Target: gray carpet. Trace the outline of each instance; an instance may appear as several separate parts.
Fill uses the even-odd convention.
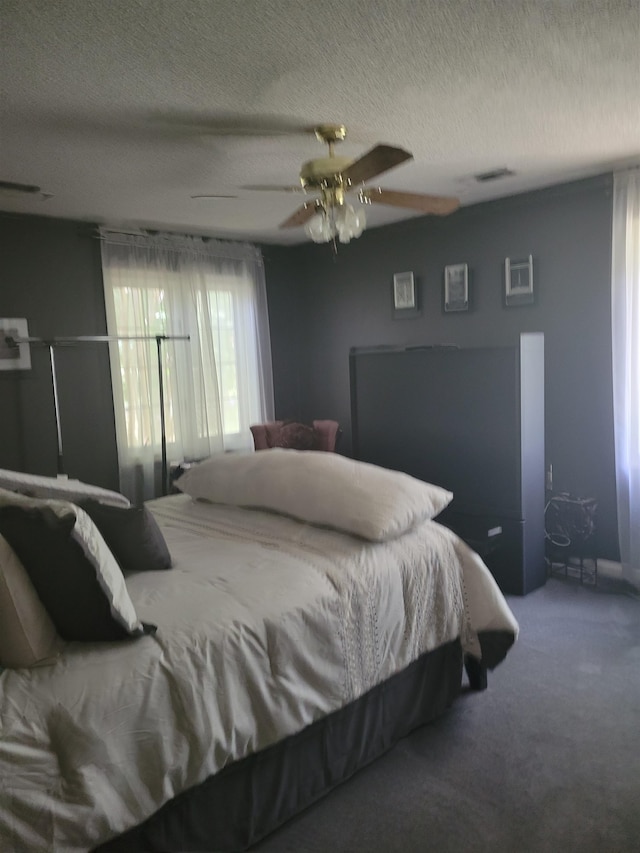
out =
[[[625,853],[640,850],[640,599],[579,584],[576,580],[551,578],[543,588],[527,596],[508,598],[521,627],[521,637],[506,659],[490,676],[488,691],[480,693],[465,692],[443,718],[403,739],[395,748],[257,846],[254,853],[445,853],[514,853],[525,850],[537,853]]]

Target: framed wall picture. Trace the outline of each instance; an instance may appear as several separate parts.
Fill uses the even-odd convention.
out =
[[[419,310],[416,285],[413,272],[401,272],[393,275],[393,302],[394,316],[397,318],[405,318],[418,316]]]
[[[457,264],[445,267],[444,284],[444,298],[443,303],[445,312],[452,312],[467,311],[469,308],[469,297],[468,264]]]
[[[13,344],[13,339],[24,338],[28,337],[27,319],[21,318],[0,318],[0,370],[24,370],[31,369],[30,348],[28,343]]]
[[[505,259],[505,289],[504,294],[506,307],[534,304],[533,258],[530,254],[526,259]]]

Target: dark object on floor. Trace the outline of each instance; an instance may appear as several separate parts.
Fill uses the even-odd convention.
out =
[[[544,537],[544,341],[542,333],[523,333],[516,346],[409,349],[353,348],[350,353],[350,373],[353,458],[402,471],[428,482],[446,486],[454,495],[446,523],[463,538],[488,540],[487,531],[501,528],[485,561],[503,593],[524,595],[545,584]]]
[[[472,690],[481,691],[487,689],[487,670],[483,663],[472,656],[467,655],[464,660],[465,670],[469,680],[469,684]]]
[[[546,545],[545,554],[550,574],[559,566],[567,577],[570,565],[578,569],[581,584],[584,580],[585,572],[592,576],[594,585],[598,582],[597,548],[597,502],[595,498],[586,498],[574,497],[567,493],[559,493],[549,498],[545,510],[545,523]],[[591,560],[592,568],[585,568],[585,559]]]

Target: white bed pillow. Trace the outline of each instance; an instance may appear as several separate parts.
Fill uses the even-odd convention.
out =
[[[0,534],[0,667],[19,668],[45,665],[55,662],[64,645],[57,634],[54,624],[39,598],[23,565],[5,538]]]
[[[174,483],[179,489],[194,498],[243,507],[265,509],[287,515],[315,525],[329,527],[350,533],[372,541],[383,541],[400,535],[424,520],[434,517],[452,501],[452,493],[438,486],[421,481],[406,474],[350,459],[335,453],[274,448],[246,454],[221,454],[190,468]]]
[[[60,636],[66,640],[94,641],[123,639],[155,630],[153,626],[144,625],[138,618],[128,592],[122,571],[95,524],[86,512],[72,502],[33,498],[0,488],[0,531],[20,560]]]
[[[77,480],[60,477],[50,477],[0,469],[0,488],[9,490],[37,498],[76,501],[82,499],[94,499],[104,503],[121,506],[130,506],[129,500],[123,494]]]

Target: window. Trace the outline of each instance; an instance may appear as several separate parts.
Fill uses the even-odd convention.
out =
[[[157,369],[145,352],[154,342],[120,340],[118,344],[127,444],[131,448],[152,446],[154,439],[154,425],[160,422],[159,388],[153,389],[155,375],[148,376],[149,370]],[[122,337],[167,335],[166,314],[164,310],[164,290],[157,288],[136,288],[131,284],[116,287],[113,291],[115,326],[111,333]],[[165,411],[167,442],[175,442],[175,428],[173,418],[173,410],[170,405]],[[152,395],[141,394],[141,386],[151,386]],[[145,323],[137,325],[135,319],[137,314],[146,319]],[[137,312],[133,309],[136,302],[142,308],[142,312]]]
[[[172,461],[202,458],[220,450],[253,447],[249,425],[273,418],[273,410],[266,299],[261,259],[254,247],[201,241],[194,238],[136,238],[105,232],[103,247],[103,269],[109,334],[121,338],[111,350],[114,405],[122,481],[123,467],[140,466],[146,458],[151,466],[161,452],[160,403],[157,336],[162,336],[161,351],[166,447]]]
[[[612,246],[612,345],[614,424],[618,522],[622,568],[624,578],[640,589],[640,168],[614,174]]]

